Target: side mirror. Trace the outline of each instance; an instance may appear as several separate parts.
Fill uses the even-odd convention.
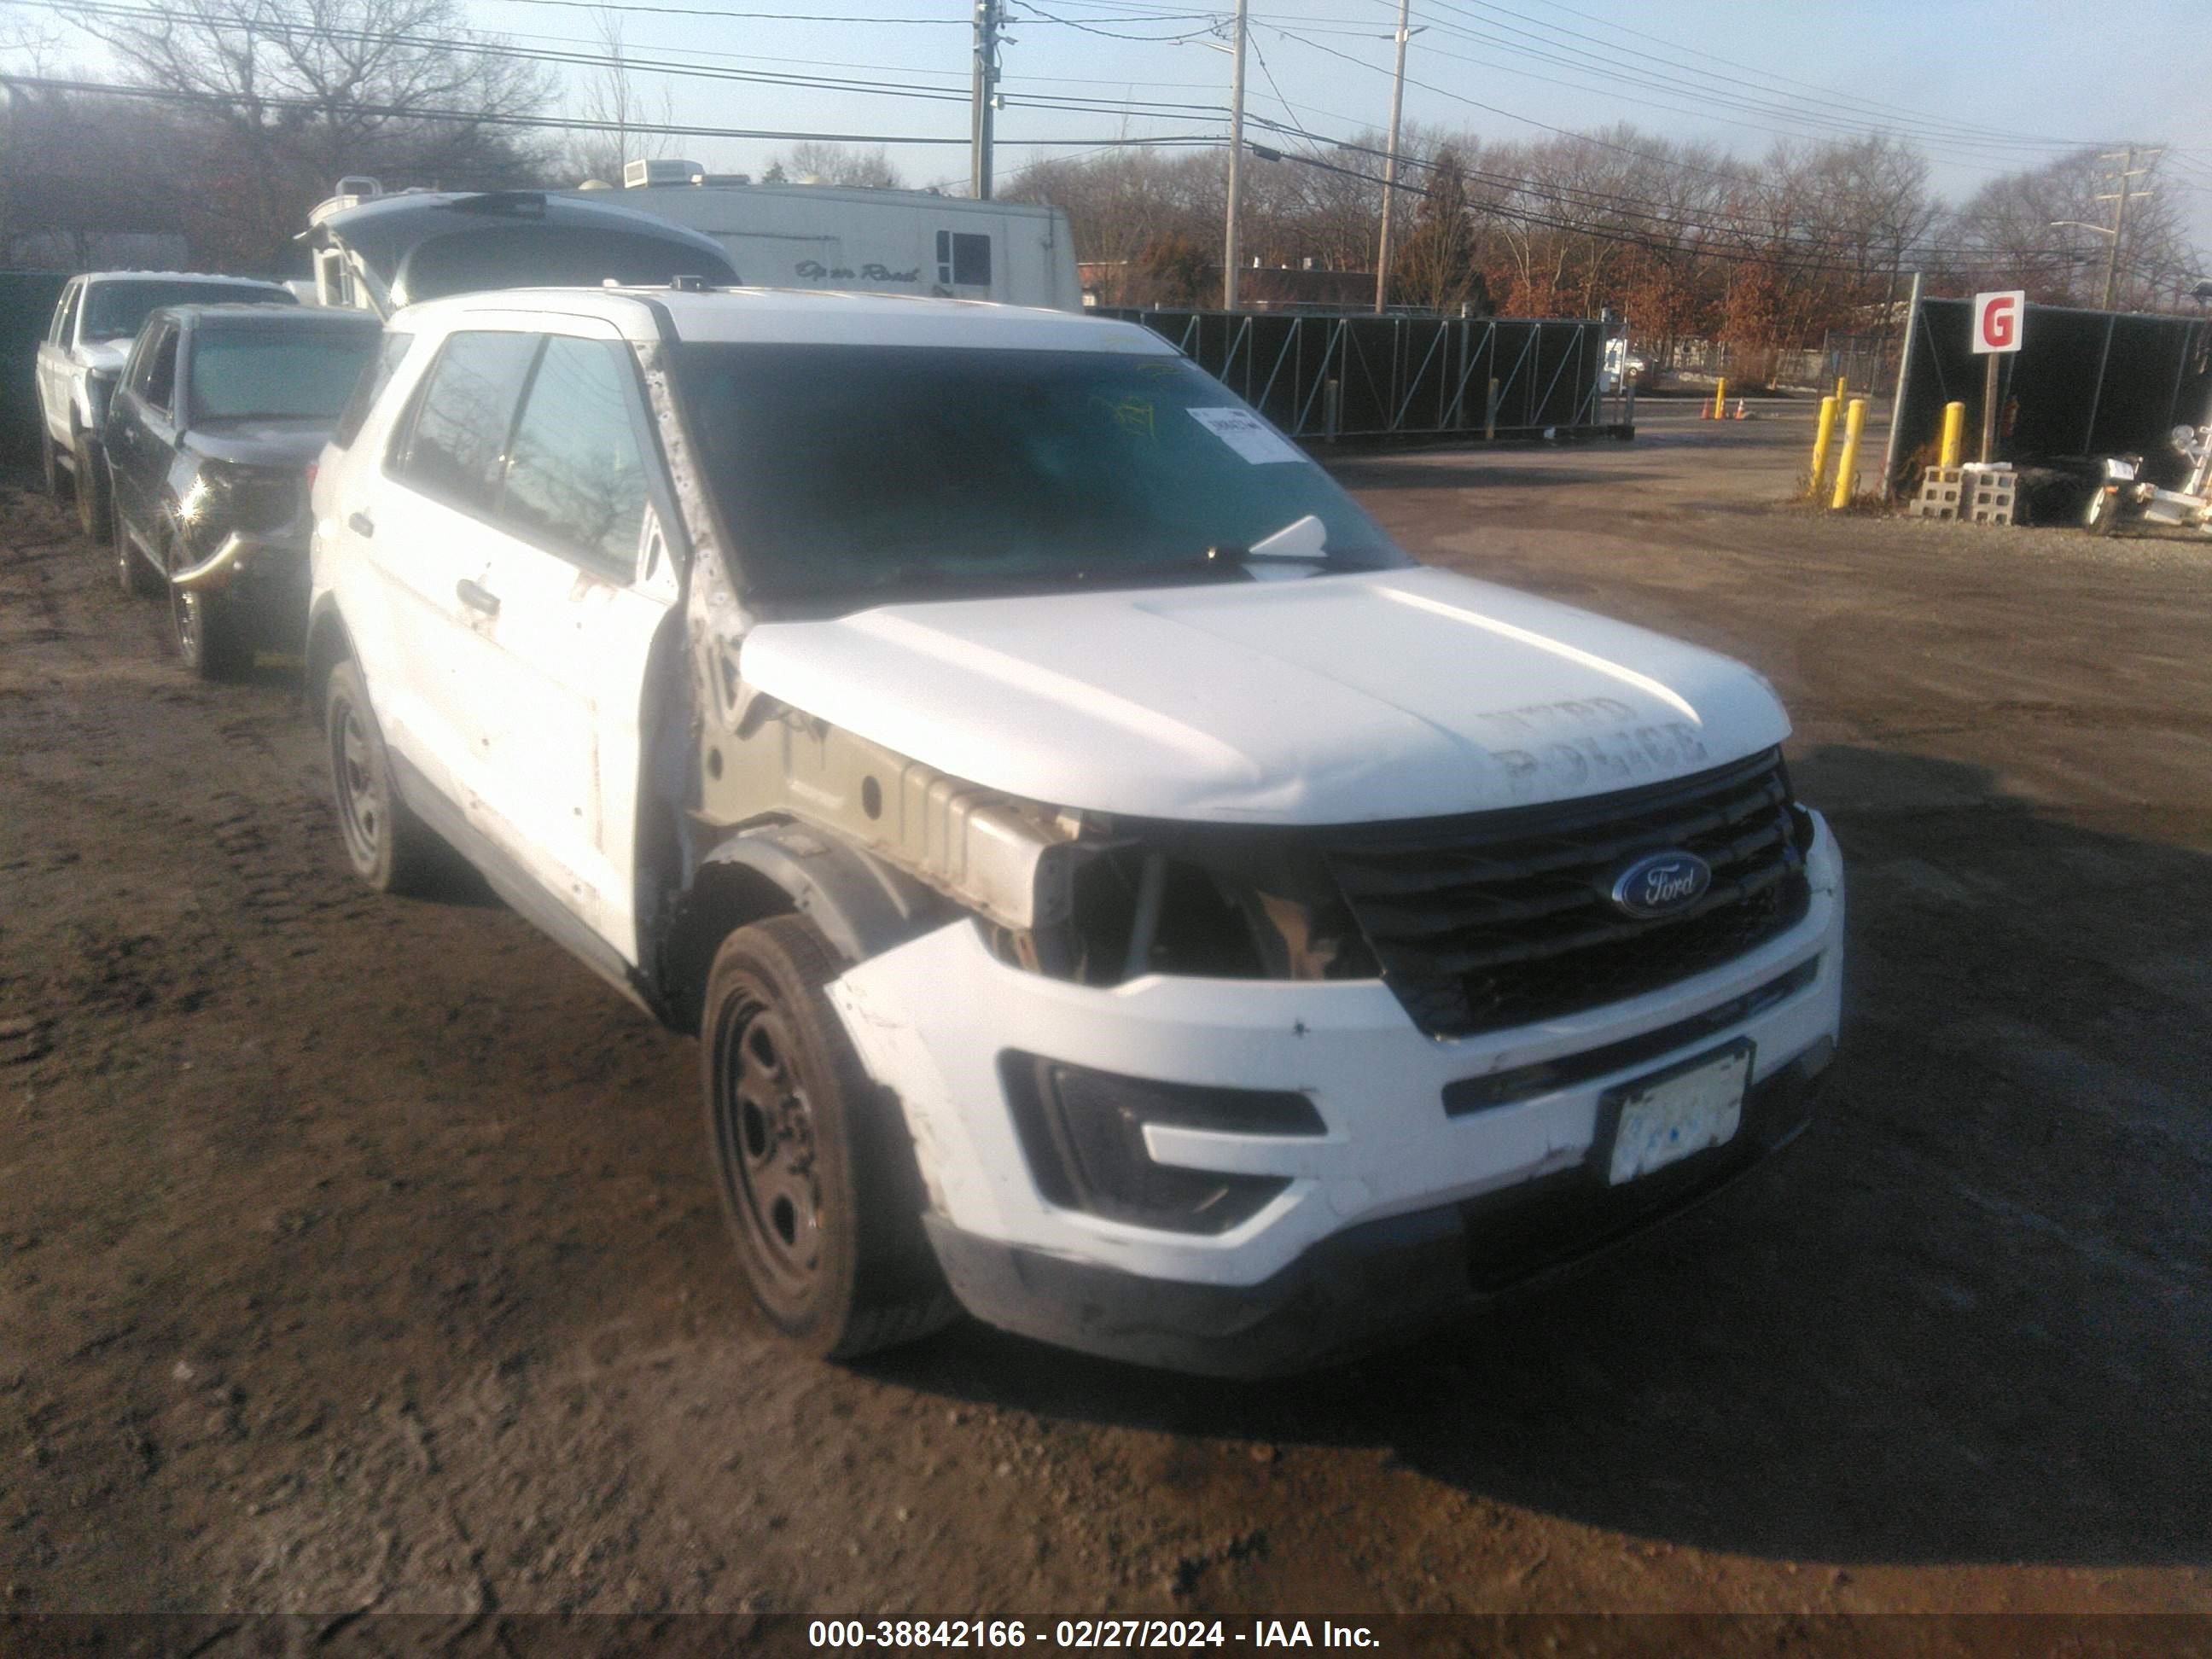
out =
[[[2172,443],[2176,449],[2186,453],[2194,448],[2197,437],[2197,428],[2185,425],[2177,425],[2172,428],[2170,435]]]

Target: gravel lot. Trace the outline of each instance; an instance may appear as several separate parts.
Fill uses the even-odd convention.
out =
[[[1721,1201],[1577,1279],[1430,1343],[1336,1373],[1257,1388],[1195,1383],[1053,1352],[971,1327],[849,1370],[797,1362],[767,1338],[738,1285],[705,1164],[690,1042],[659,1031],[494,902],[379,901],[346,875],[292,677],[204,690],[170,659],[162,608],[123,597],[104,558],[37,495],[0,489],[0,1607],[8,1610],[805,1610],[863,1613],[2212,1609],[2212,544],[1935,526],[1784,505],[1806,428],[1794,412],[1718,428],[1651,408],[1633,445],[1346,461],[1344,479],[1422,556],[1625,616],[1741,655],[1777,682],[1798,721],[1792,768],[1845,842],[1853,906],[1847,1033],[1820,1121],[1788,1156]]]

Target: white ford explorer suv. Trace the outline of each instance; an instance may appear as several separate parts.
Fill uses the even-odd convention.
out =
[[[1844,879],[1823,820],[1793,799],[1779,750],[1789,723],[1759,676],[1707,650],[1412,561],[1314,464],[1223,387],[1139,326],[988,305],[765,290],[708,291],[676,288],[509,291],[435,301],[398,312],[315,482],[309,695],[324,715],[345,850],[373,884],[401,888],[447,842],[526,915],[664,1021],[698,1033],[709,1146],[752,1291],[772,1322],[820,1355],[846,1356],[921,1334],[956,1311],[1066,1346],[1194,1371],[1254,1375],[1321,1362],[1454,1315],[1713,1191],[1796,1133],[1838,1032]]]

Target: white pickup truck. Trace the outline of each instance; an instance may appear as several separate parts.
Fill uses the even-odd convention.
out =
[[[309,688],[322,711],[346,853],[371,883],[403,887],[450,842],[523,912],[663,1020],[698,1033],[709,1146],[752,1292],[774,1324],[820,1355],[848,1355],[926,1333],[957,1310],[1069,1347],[1190,1370],[1249,1376],[1317,1363],[1453,1316],[1712,1192],[1798,1132],[1838,1030],[1844,879],[1835,842],[1789,787],[1784,711],[1759,675],[1710,651],[1412,561],[1311,461],[1218,384],[1139,326],[963,302],[739,289],[674,287],[477,293],[399,310],[315,480]]]
[[[198,303],[253,302],[293,305],[297,298],[279,283],[199,273],[111,271],[86,273],[71,278],[58,299],[36,359],[44,483],[52,496],[73,491],[84,534],[96,538],[108,534],[109,481],[103,441],[107,407],[142,324],[158,307]]]

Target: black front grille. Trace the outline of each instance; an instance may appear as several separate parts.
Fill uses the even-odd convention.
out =
[[[1810,897],[1780,755],[1770,752],[1686,780],[1563,805],[1382,830],[1339,844],[1328,855],[1334,873],[1389,982],[1417,1024],[1432,1036],[1461,1036],[1563,1016],[1657,988],[1731,960],[1803,918]],[[1625,915],[1610,902],[1611,884],[1626,860],[1668,849],[1694,852],[1712,867],[1711,886],[1695,906],[1676,916],[1642,921]]]

